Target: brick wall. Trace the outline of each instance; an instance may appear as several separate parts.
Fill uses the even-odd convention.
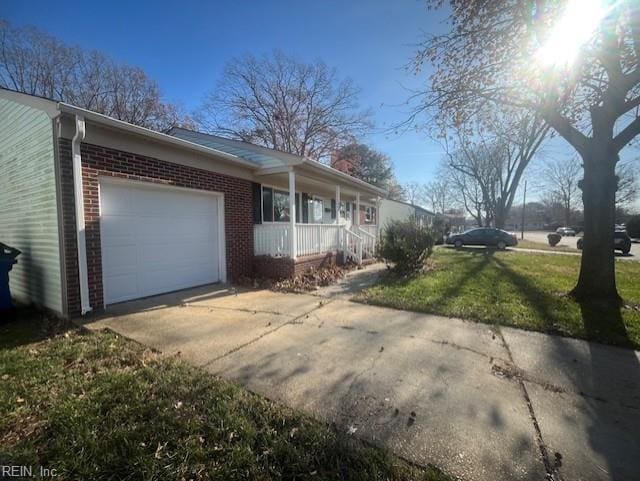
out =
[[[251,181],[168,162],[153,158],[90,144],[82,144],[83,179],[87,253],[90,302],[94,309],[103,308],[102,263],[99,218],[98,176],[108,176],[174,186],[219,192],[225,195],[225,228],[227,275],[230,280],[252,273],[253,244],[252,199]],[[60,139],[59,145],[62,191],[64,248],[66,265],[68,311],[70,316],[77,316],[80,312],[80,301],[76,243],[71,140]]]
[[[294,262],[291,258],[283,257],[255,256],[253,263],[254,274],[259,277],[275,279],[281,279],[298,276],[313,268],[327,267],[332,265],[341,264],[341,261],[336,253],[330,252],[324,254],[300,257]]]

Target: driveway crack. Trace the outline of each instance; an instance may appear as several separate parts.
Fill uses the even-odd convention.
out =
[[[205,368],[218,361],[244,348],[257,342],[267,336],[275,332],[288,325],[302,324],[302,319],[309,317],[307,316],[333,301],[330,300],[323,300],[316,305],[311,309],[298,316],[283,323],[275,327],[244,343],[239,345],[228,351],[220,355],[200,366],[201,368]]]
[[[546,473],[546,480],[561,480],[558,470],[557,464],[551,462],[549,456],[535,412],[527,389],[522,378],[517,375],[515,378],[520,386],[525,400],[534,429],[536,436],[536,440],[542,458]],[[511,366],[517,367],[510,349],[500,329],[498,327],[496,330],[508,355]]]

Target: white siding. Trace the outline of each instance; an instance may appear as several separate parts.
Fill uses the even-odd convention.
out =
[[[0,241],[23,251],[10,274],[10,286],[13,296],[24,302],[32,302],[42,305],[59,313],[63,313],[60,252],[56,190],[56,184],[52,122],[48,115],[43,111],[5,99],[0,98]]]
[[[381,201],[379,217],[380,219],[380,226],[381,230],[384,230],[389,222],[396,220],[406,220],[410,218],[415,218],[415,208],[409,205],[389,199],[382,199]]]

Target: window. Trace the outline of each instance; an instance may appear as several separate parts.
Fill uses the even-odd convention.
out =
[[[312,202],[313,202],[312,215],[312,223],[323,223],[324,209],[324,203],[323,199],[319,198],[314,198]]]
[[[274,189],[273,198],[273,216],[274,222],[290,222],[289,194],[287,192],[279,191]]]
[[[367,224],[375,224],[376,222],[376,209],[377,208],[368,206],[366,207],[365,208],[365,213],[364,222]]]
[[[289,200],[289,196],[288,192],[278,190],[267,187],[262,187],[262,208],[263,222],[289,222],[290,218]]]

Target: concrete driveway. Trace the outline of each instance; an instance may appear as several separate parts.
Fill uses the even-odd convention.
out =
[[[326,289],[314,295],[298,295],[211,286],[117,306],[101,318],[90,319],[87,326],[96,330],[106,327],[167,353],[179,353],[188,361],[216,375],[238,381],[252,391],[306,412],[374,443],[388,447],[405,458],[421,464],[431,463],[464,480],[535,480],[550,479],[581,480],[638,479],[640,461],[640,353],[563,338],[433,316],[362,305],[345,300],[347,289]]]

